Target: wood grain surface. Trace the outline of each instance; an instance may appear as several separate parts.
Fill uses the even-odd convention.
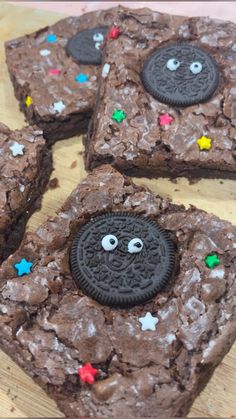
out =
[[[18,105],[14,95],[5,64],[4,50],[3,45],[5,41],[25,34],[57,21],[62,15],[15,6],[11,6],[0,2],[0,121],[6,124],[12,129],[19,128],[25,125],[24,118],[18,109]],[[54,402],[48,398],[42,390],[19,368],[14,364],[6,354],[0,351],[0,417],[41,417],[64,416],[57,408]],[[182,203],[186,205],[193,204],[232,222],[236,223],[236,193],[235,182],[222,180],[202,180],[191,186],[184,178],[175,183],[162,179],[155,180],[137,179],[136,183],[148,185],[151,190],[164,196],[169,196],[177,203]],[[85,174],[82,155],[83,148],[80,138],[76,137],[70,140],[60,141],[54,147],[54,171],[52,177],[59,178],[59,187],[49,191],[45,194],[41,211],[34,214],[28,225],[28,230],[34,230],[44,221],[57,210],[80,180]],[[236,344],[224,359],[206,388],[194,403],[190,413],[190,417],[233,417],[236,413]]]

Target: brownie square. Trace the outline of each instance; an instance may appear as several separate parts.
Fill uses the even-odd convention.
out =
[[[94,11],[78,17],[69,17],[59,21],[55,24],[41,29],[28,35],[9,41],[5,43],[6,60],[9,72],[14,88],[15,95],[19,102],[20,108],[25,114],[26,120],[31,124],[37,124],[44,132],[45,138],[51,143],[57,140],[70,137],[86,131],[94,107],[97,88],[97,80],[100,69],[99,65],[80,64],[69,54],[66,48],[69,40],[79,32],[94,28],[108,26],[112,23],[116,8],[105,11]],[[96,43],[91,35],[91,39],[84,39],[83,52],[86,58],[90,51],[90,57],[99,52],[95,47]],[[81,40],[77,40],[79,44],[81,48]]]
[[[94,170],[73,192],[55,218],[51,218],[35,232],[26,235],[19,249],[4,262],[0,274],[0,345],[57,403],[60,409],[68,416],[137,417],[161,417],[186,416],[193,401],[208,381],[214,370],[233,343],[236,336],[235,307],[236,285],[235,279],[236,229],[230,223],[193,207],[187,208],[172,204],[169,200],[156,196],[144,187],[137,186],[109,165],[104,165]],[[135,216],[138,221],[144,217],[146,221],[165,230],[175,245],[176,267],[167,286],[145,303],[124,309],[101,305],[78,287],[71,274],[70,255],[76,235],[95,222],[96,217],[103,216],[108,223],[104,233],[116,234],[111,228],[109,215]],[[101,238],[93,240],[88,248],[89,260],[96,260],[93,268],[100,264],[102,251]],[[110,271],[112,276],[116,272],[117,283],[128,280],[126,267],[119,270],[120,258]],[[31,265],[27,275],[19,277],[14,266],[21,263],[23,258]],[[91,280],[104,285],[107,279],[99,277],[99,268]],[[144,254],[148,258],[153,249],[152,243],[144,243]],[[145,330],[142,321],[149,316],[155,324]],[[116,232],[120,244],[126,241],[124,230]],[[218,263],[208,264],[206,257],[210,255]],[[89,374],[85,380],[82,376],[86,367]],[[138,264],[141,273],[147,264]],[[127,252],[123,251],[123,264],[127,259]],[[153,264],[159,264],[158,259],[154,257]],[[136,223],[131,224],[135,232],[137,227]],[[108,261],[112,254],[107,252]],[[115,248],[113,256],[118,254]]]
[[[0,263],[12,252],[16,250],[24,234],[26,223],[32,213],[39,208],[42,195],[47,183],[52,170],[52,162],[51,153],[47,148],[45,140],[42,135],[42,131],[35,127],[29,127],[18,130],[12,131],[6,126],[0,123]]]
[[[120,33],[118,39],[108,39],[102,60],[109,70],[107,77],[100,80],[100,88],[95,112],[85,144],[86,148],[86,166],[89,170],[102,163],[110,163],[126,174],[137,176],[155,177],[162,176],[173,178],[177,176],[235,178],[236,168],[236,128],[235,84],[236,52],[236,25],[230,22],[206,17],[185,17],[163,14],[146,9],[136,10],[120,9],[115,20]]]

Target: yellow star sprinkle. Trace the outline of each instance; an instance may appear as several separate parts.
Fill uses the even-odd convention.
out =
[[[25,100],[25,103],[28,108],[33,102],[32,97],[31,96],[27,96]]]
[[[208,150],[210,149],[212,145],[212,141],[211,139],[204,136],[200,137],[197,141],[197,145],[198,144],[200,150]]]

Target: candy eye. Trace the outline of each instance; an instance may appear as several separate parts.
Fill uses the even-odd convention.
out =
[[[202,64],[199,62],[193,62],[190,66],[190,70],[193,74],[197,74],[201,72],[202,70]]]
[[[142,240],[138,238],[133,238],[135,239],[130,240],[128,244],[128,252],[131,253],[137,253],[141,252],[141,251],[143,248],[143,244]]]
[[[117,237],[111,234],[107,234],[109,235],[104,236],[101,242],[102,246],[105,251],[110,251],[114,250],[117,246],[118,245],[118,241]]]
[[[95,48],[99,50],[101,49],[102,44],[100,42],[96,42],[95,44]]]
[[[93,40],[96,42],[103,42],[104,41],[104,37],[101,33],[97,33],[93,35]]]
[[[167,63],[167,68],[171,71],[176,71],[180,65],[180,63],[177,59],[173,58],[171,59],[169,59]]]

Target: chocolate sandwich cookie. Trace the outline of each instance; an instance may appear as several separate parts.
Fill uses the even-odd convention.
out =
[[[102,58],[102,54],[101,52],[104,44],[107,31],[107,27],[99,27],[94,29],[89,29],[81,31],[74,35],[68,42],[66,47],[67,53],[70,56],[77,62],[83,64],[90,64],[97,65],[101,64]]]
[[[217,63],[207,51],[192,44],[183,43],[179,43],[159,48],[146,60],[141,73],[141,79],[146,90],[155,98],[163,102],[173,106],[187,106],[200,103],[209,99],[215,91],[219,82],[219,73]]]
[[[125,213],[111,214],[97,217],[83,227],[78,233],[73,243],[70,255],[72,274],[78,286],[88,295],[103,304],[115,307],[130,307],[134,305],[143,303],[157,294],[173,276],[175,261],[175,253],[174,246],[167,232],[160,228],[157,224],[146,218]]]

